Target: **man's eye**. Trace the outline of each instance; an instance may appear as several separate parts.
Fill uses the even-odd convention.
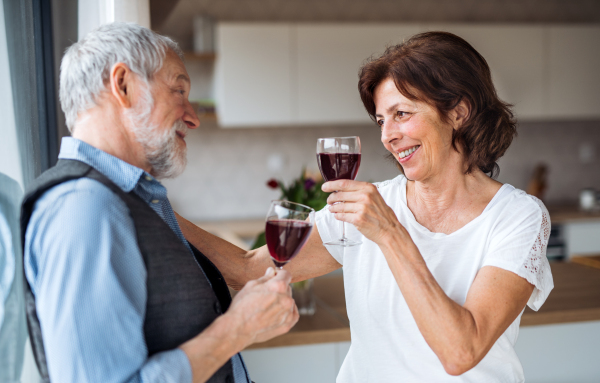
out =
[[[381,127],[382,125],[383,127],[384,121],[382,118],[381,120],[377,120],[377,124]]]
[[[398,117],[403,117],[408,115],[410,113],[402,111],[398,111],[397,113]]]

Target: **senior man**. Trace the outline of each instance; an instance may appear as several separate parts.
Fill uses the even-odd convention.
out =
[[[167,197],[166,190],[157,179],[177,176],[184,169],[186,161],[185,135],[200,124],[188,100],[190,80],[182,60],[182,52],[173,41],[135,24],[115,23],[97,28],[67,50],[61,64],[60,99],[72,137],[63,138],[58,164],[38,178],[27,194],[23,204],[21,222],[23,236],[27,315],[34,352],[42,377],[53,382],[251,382],[239,352],[251,343],[264,341],[288,331],[299,318],[289,290],[290,274],[267,269],[264,277],[248,283],[232,301],[223,278],[217,268],[184,238]]]

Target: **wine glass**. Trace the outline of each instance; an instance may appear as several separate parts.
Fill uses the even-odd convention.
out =
[[[315,217],[315,213],[314,209],[304,205],[292,202],[275,200],[271,202],[270,208],[267,215],[266,222],[265,236],[268,249],[272,259],[277,269],[281,270],[285,264],[291,260],[299,251],[305,243],[311,233]]]
[[[358,171],[361,160],[361,149],[360,138],[357,136],[341,137],[319,138],[317,144],[317,160],[322,175],[325,181],[332,181],[340,179],[347,179],[354,180]],[[348,239],[345,235],[345,226],[342,220],[342,237],[336,240],[324,243],[326,245],[335,245],[347,247],[361,244],[362,242]]]

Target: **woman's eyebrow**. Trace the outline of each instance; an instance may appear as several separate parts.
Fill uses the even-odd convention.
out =
[[[400,105],[402,103],[396,103],[387,108],[387,113],[391,113],[395,111]],[[378,117],[383,117],[383,115],[379,114],[376,113],[375,116]]]

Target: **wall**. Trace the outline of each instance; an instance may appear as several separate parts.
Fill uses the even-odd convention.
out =
[[[379,139],[379,129],[375,126],[358,126],[237,129],[220,129],[211,124],[206,124],[188,134],[188,166],[184,174],[174,180],[165,180],[173,207],[183,215],[193,220],[220,220],[240,218],[262,218],[266,213],[270,200],[279,198],[279,192],[267,188],[265,184],[272,176],[287,181],[299,176],[302,166],[307,166],[309,170],[318,171],[315,155],[317,137],[360,135],[362,143],[363,160],[357,178],[363,181],[379,181],[395,177],[398,173],[394,165],[385,158],[386,152]],[[499,162],[501,170],[498,180],[525,190],[535,164],[544,161],[549,167],[549,185],[546,202],[576,201],[580,189],[586,187],[600,187],[600,121],[572,121],[568,122],[526,122],[519,126],[519,134],[506,154]],[[580,150],[582,145],[593,152],[593,159],[583,165],[580,159]],[[269,160],[276,162],[283,159],[283,165],[280,171],[269,170]]]
[[[578,199],[579,191],[584,188],[592,187],[600,190],[600,121],[567,121],[557,122],[529,122],[521,124],[518,129],[518,135],[506,154],[499,162],[501,171],[498,179],[505,183],[509,183],[516,187],[525,189],[534,167],[538,163],[543,162],[547,164],[549,169],[548,188],[545,199],[546,203],[574,202]]]

